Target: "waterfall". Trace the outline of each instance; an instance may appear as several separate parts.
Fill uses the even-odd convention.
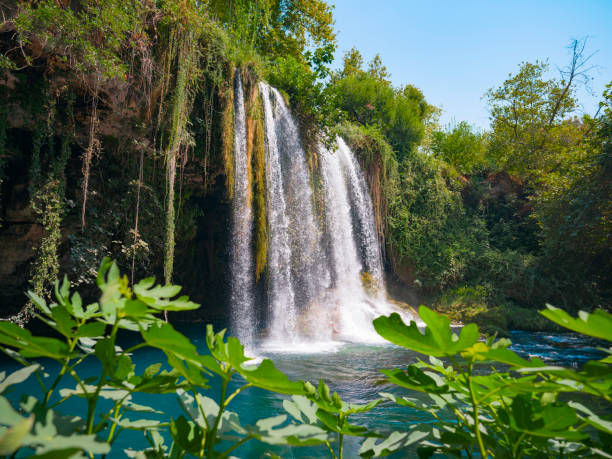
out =
[[[299,315],[313,303],[330,283],[321,242],[321,233],[315,217],[313,194],[305,152],[300,143],[298,127],[279,92],[264,83],[259,83],[263,103],[266,139],[266,175],[269,240],[268,263],[268,331],[273,340],[294,342],[300,340],[304,327],[298,327]]]
[[[265,161],[268,250],[263,311],[265,326],[265,346],[278,349],[314,350],[320,344],[350,341],[366,342],[381,341],[371,325],[375,317],[395,310],[386,300],[381,256],[372,204],[366,180],[353,153],[342,139],[336,139],[335,146],[329,149],[319,142],[316,152],[320,162],[316,196],[306,152],[301,143],[298,126],[282,96],[277,90],[262,82],[259,86],[263,109],[265,134]],[[232,211],[232,326],[235,333],[247,345],[253,344],[254,331],[257,327],[255,317],[253,249],[252,238],[253,224],[246,144],[246,125],[242,87],[238,72],[235,83],[235,178]]]
[[[235,78],[234,105],[234,178],[232,209],[232,226],[231,241],[232,245],[230,265],[231,279],[231,326],[234,333],[246,346],[252,345],[256,326],[254,300],[254,278],[253,273],[254,269],[252,245],[253,231],[253,222],[249,176],[249,159],[247,153],[247,130],[243,91],[240,71],[237,69]]]
[[[370,195],[366,180],[355,157],[343,139],[339,137],[337,139],[337,154],[341,157],[344,164],[354,210],[357,218],[358,229],[357,233],[364,255],[365,271],[370,275],[373,286],[381,293],[385,292],[384,283],[383,270],[381,252],[379,245],[374,213]]]
[[[331,263],[334,281],[333,300],[330,313],[333,320],[333,332],[343,339],[361,341],[380,341],[371,324],[372,320],[379,315],[389,313],[391,309],[385,300],[382,264],[371,201],[365,180],[354,155],[342,139],[337,138],[335,151],[330,151],[320,144],[321,170],[325,199],[326,223],[332,257]],[[366,272],[370,277],[374,288],[368,291],[365,287],[362,277]]]

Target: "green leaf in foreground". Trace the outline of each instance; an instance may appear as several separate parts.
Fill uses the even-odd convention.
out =
[[[0,394],[4,393],[5,390],[9,387],[20,383],[24,381],[34,372],[40,368],[40,365],[34,364],[18,370],[12,373],[8,377],[4,378],[5,374],[4,372],[0,373]]]
[[[547,304],[547,309],[539,312],[550,320],[563,327],[579,333],[609,341],[612,341],[612,315],[605,311],[600,309],[595,310],[592,314],[584,311],[579,311],[577,318],[574,318],[562,309],[556,308]]]
[[[5,432],[0,433],[0,456],[8,456],[14,453],[20,446],[24,438],[30,431],[34,423],[34,416],[32,416],[11,427],[3,431]]]
[[[459,335],[452,333],[450,326],[450,320],[446,317],[435,312],[422,305],[419,309],[419,314],[426,326],[423,334],[413,320],[408,327],[403,321],[398,313],[394,313],[389,316],[383,316],[374,320],[374,326],[377,332],[385,339],[395,344],[423,354],[438,357],[454,355],[469,348],[478,341],[479,337],[478,327],[474,324],[469,324],[463,327]]]
[[[378,442],[376,438],[369,438],[364,441],[359,452],[360,456],[368,458],[373,457],[380,457],[387,456],[401,449],[421,441],[431,435],[431,428],[427,426],[419,426],[413,428],[407,432],[393,432],[386,438]]]
[[[62,359],[70,355],[68,345],[64,342],[54,338],[40,337],[33,336],[28,330],[20,328],[19,326],[10,322],[2,321],[0,324],[0,343],[6,345],[16,348],[21,356],[26,358],[39,357],[48,357],[57,360]]]
[[[305,393],[302,381],[292,381],[283,373],[275,367],[272,361],[268,359],[264,359],[261,364],[255,367],[243,365],[237,371],[250,383],[257,387],[271,391],[286,394],[297,395],[301,395]]]
[[[390,382],[399,386],[409,389],[430,394],[441,394],[449,392],[449,386],[446,384],[441,384],[432,377],[413,365],[411,365],[405,370],[399,369],[381,370],[381,373],[385,374]]]

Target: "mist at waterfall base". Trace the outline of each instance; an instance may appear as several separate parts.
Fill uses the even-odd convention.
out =
[[[255,274],[253,250],[253,221],[246,136],[246,118],[240,72],[236,72],[234,119],[234,185],[232,206],[230,332],[241,340],[247,349],[255,353],[280,351],[301,353],[308,352],[335,351],[345,343],[382,343],[372,326],[373,318],[397,310],[386,301],[382,262],[372,204],[367,185],[356,158],[343,140],[338,138],[331,150],[319,141],[316,154],[319,160],[319,175],[315,178],[300,140],[299,128],[279,91],[262,82],[258,85],[263,107],[265,135],[265,163],[268,246],[268,263],[264,283],[264,300],[258,302],[254,296]]]

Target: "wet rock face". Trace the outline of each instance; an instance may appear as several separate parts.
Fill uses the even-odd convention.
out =
[[[0,303],[2,307],[0,315],[5,316],[18,311],[25,302],[24,293],[27,289],[27,281],[29,277],[30,265],[33,261],[40,241],[43,235],[43,230],[41,226],[36,224],[11,224],[5,222],[0,237],[0,257],[2,261],[0,265]]]
[[[29,277],[29,268],[36,254],[36,250],[43,235],[43,229],[37,222],[29,204],[28,180],[25,166],[20,158],[13,156],[8,156],[4,158],[6,177],[2,185],[2,202],[0,218],[0,316],[7,316],[13,311],[17,312],[25,302],[25,297],[24,293],[27,289],[27,281]]]

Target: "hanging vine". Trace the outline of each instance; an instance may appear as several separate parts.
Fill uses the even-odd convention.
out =
[[[44,95],[45,102],[43,106],[46,117],[44,121],[40,120],[40,116],[34,116],[35,130],[33,138],[32,159],[30,174],[31,181],[30,191],[32,192],[30,205],[43,229],[44,233],[32,268],[31,289],[37,295],[43,297],[49,297],[51,286],[58,276],[60,267],[59,262],[58,248],[61,242],[61,223],[66,212],[65,199],[65,190],[66,184],[65,169],[71,153],[70,144],[74,127],[74,119],[72,111],[73,97],[68,97],[66,103],[66,118],[69,127],[62,137],[59,153],[56,153],[54,128],[57,111],[57,102],[45,88]],[[30,301],[13,319],[18,323],[23,325],[28,322],[31,316],[32,304]],[[42,173],[42,164],[45,164],[46,175]]]
[[[82,196],[81,219],[81,229],[84,230],[86,225],[86,209],[88,193],[91,161],[94,154],[99,152],[100,148],[100,143],[96,136],[96,129],[98,121],[97,112],[97,104],[99,88],[98,79],[96,75],[93,95],[92,97],[88,146],[85,151],[83,157],[83,164],[82,171],[83,175]]]
[[[182,149],[188,148],[192,142],[191,136],[187,128],[189,111],[193,98],[191,84],[197,69],[197,42],[193,32],[182,30],[177,27],[170,32],[170,48],[177,46],[176,58],[177,73],[172,103],[172,110],[169,135],[167,146],[165,153],[167,194],[166,230],[164,261],[164,278],[166,283],[171,283],[174,261],[175,235],[175,190],[177,159]]]

